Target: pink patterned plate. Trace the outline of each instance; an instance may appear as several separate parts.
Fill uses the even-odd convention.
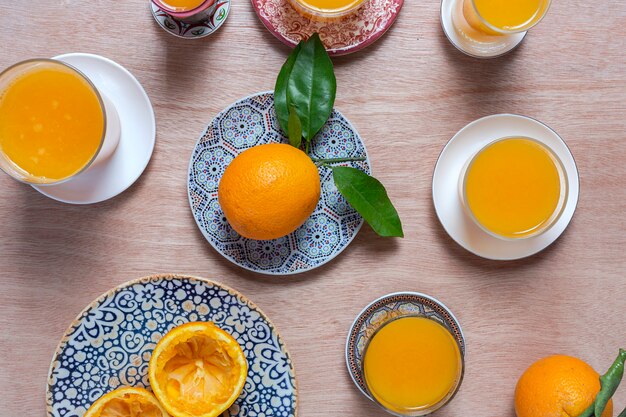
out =
[[[318,32],[330,55],[336,56],[348,54],[363,49],[377,40],[389,29],[396,19],[405,0],[369,0],[355,13],[337,20],[328,22],[320,22],[311,20],[301,15],[289,4],[289,0],[251,0],[254,8],[260,19],[269,31],[286,45],[294,47],[298,42],[314,33]]]

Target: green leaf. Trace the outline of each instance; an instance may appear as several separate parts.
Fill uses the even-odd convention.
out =
[[[600,377],[601,388],[595,400],[595,407],[594,411],[596,416],[601,416],[609,400],[613,396],[623,377],[626,358],[626,352],[624,349],[620,349],[619,353],[614,362],[605,374]]]
[[[290,75],[288,79],[287,96],[289,105],[294,105],[301,122],[303,136],[309,142],[326,122],[332,111],[336,95],[336,80],[332,62],[321,41],[318,34],[314,33],[302,46],[300,51],[297,55]]]
[[[288,130],[289,140],[291,145],[297,148],[300,148],[302,137],[302,131],[301,122],[293,105],[289,109]]]
[[[283,65],[280,71],[276,81],[274,93],[274,101],[275,109],[279,123],[284,132],[288,134],[289,107],[287,97],[287,91],[288,83],[294,64],[303,44],[302,40],[293,50]]]
[[[332,167],[334,181],[340,193],[345,197],[348,202],[368,223],[378,235],[386,237],[404,237],[400,219],[396,210],[390,200],[384,187],[378,180],[355,168],[339,166],[340,167]]]

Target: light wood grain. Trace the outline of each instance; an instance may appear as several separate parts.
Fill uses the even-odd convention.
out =
[[[264,29],[247,0],[235,0],[227,23],[213,37],[196,41],[179,40],[159,29],[148,12],[148,0],[36,0],[26,1],[0,1],[0,68],[21,60],[70,52],[90,52],[110,57],[133,71],[151,97],[157,116],[158,131],[155,155],[141,179],[125,193],[108,202],[86,207],[59,204],[0,174],[0,414],[7,417],[40,416],[44,411],[44,390],[49,362],[58,340],[77,313],[102,292],[125,281],[158,272],[190,273],[219,280],[245,293],[269,315],[280,330],[293,356],[299,382],[300,416],[380,416],[385,415],[359,394],[348,377],[343,356],[346,333],[355,315],[371,300],[391,291],[416,290],[438,297],[456,313],[466,333],[468,350],[466,379],[457,398],[437,415],[441,417],[514,417],[512,401],[516,379],[531,362],[553,352],[581,357],[602,372],[613,359],[619,346],[626,347],[626,156],[626,1],[555,0],[547,17],[513,54],[491,61],[479,61],[461,55],[447,41],[440,28],[438,1],[407,1],[395,26],[376,44],[356,54],[335,59],[339,87],[336,105],[354,123],[368,146],[375,174],[386,186],[403,219],[406,235],[404,240],[381,239],[365,226],[350,247],[332,263],[297,277],[268,278],[239,269],[218,255],[201,236],[190,214],[186,194],[187,163],[195,141],[211,118],[231,102],[255,92],[270,89],[289,50]],[[456,131],[475,118],[504,111],[537,117],[558,131],[570,147],[580,169],[581,193],[578,209],[569,228],[552,247],[528,260],[498,263],[479,259],[456,245],[437,222],[431,199],[431,176],[438,153]],[[626,407],[625,385],[616,396],[616,410]]]

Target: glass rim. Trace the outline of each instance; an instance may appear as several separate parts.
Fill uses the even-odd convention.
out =
[[[205,0],[197,6],[191,9],[187,10],[176,11],[169,7],[161,0],[151,0],[158,8],[171,15],[175,17],[182,18],[187,18],[192,16],[212,6],[217,0]]]
[[[337,18],[342,17],[358,10],[367,0],[356,0],[351,5],[338,9],[326,10],[311,6],[308,2],[299,0],[288,0],[299,13],[304,13],[319,18]]]
[[[442,323],[430,317],[424,315],[407,313],[394,317],[388,320],[374,331],[368,339],[363,351],[361,367],[361,373],[363,376],[364,385],[366,392],[374,403],[388,413],[397,417],[416,417],[425,416],[435,412],[449,403],[457,394],[464,378],[465,368],[465,357],[462,347],[449,329]],[[440,401],[430,406],[418,410],[414,410],[409,414],[401,414],[396,411],[391,410],[379,401],[377,397],[374,395],[369,387],[365,373],[365,359],[367,351],[371,342],[378,333],[389,324],[397,320],[411,317],[418,318],[424,318],[435,322],[443,327],[451,336],[458,349],[460,370],[454,385]],[[439,303],[446,311],[450,311],[446,307]]]
[[[500,28],[494,26],[490,23],[481,15],[476,6],[475,0],[457,0],[460,1],[470,1],[472,5],[473,10],[480,21],[484,25],[491,30],[498,33],[503,34],[513,34],[527,31],[542,21],[545,17],[551,6],[552,0],[546,0],[546,5],[543,12],[542,16],[535,20],[529,25],[527,24],[521,27],[512,30],[508,30]]]
[[[37,181],[35,180],[43,178],[26,173],[25,178],[33,178],[35,181],[30,181],[23,178],[17,178],[12,172],[8,172],[0,163],[0,169],[8,175],[18,181],[26,184],[47,185],[57,185],[65,182],[75,177],[85,171],[91,166],[98,156],[103,146],[106,137],[107,129],[107,118],[106,109],[103,98],[96,86],[84,73],[74,66],[60,60],[51,58],[32,58],[26,60],[20,61],[8,67],[0,72],[0,82],[12,71],[21,66],[25,65],[43,63],[43,64],[60,65],[72,71],[83,80],[84,80],[95,94],[100,106],[101,111],[103,118],[103,126],[102,133],[98,147],[88,162],[79,170],[66,177],[57,180],[47,181]],[[0,155],[19,172],[26,172],[22,168],[9,158],[0,147]],[[13,76],[13,80],[24,74],[26,70]],[[2,88],[0,94],[6,90],[6,88]]]
[[[565,209],[567,200],[569,195],[569,184],[567,172],[559,156],[546,144],[534,138],[521,135],[515,136],[505,136],[491,141],[479,149],[468,161],[464,169],[461,186],[461,190],[462,204],[465,212],[480,229],[491,236],[506,241],[520,241],[542,235],[551,229],[561,217]],[[466,184],[469,171],[478,156],[489,147],[501,141],[512,139],[522,139],[531,141],[537,144],[547,151],[554,163],[559,175],[561,190],[557,206],[547,222],[543,225],[535,230],[525,235],[517,237],[511,237],[500,235],[488,229],[477,219],[469,206],[466,191]]]

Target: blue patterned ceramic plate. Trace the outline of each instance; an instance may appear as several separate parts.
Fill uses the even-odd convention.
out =
[[[272,92],[264,92],[242,99],[224,110],[211,122],[197,143],[190,160],[188,183],[189,200],[194,218],[204,236],[215,249],[227,259],[244,268],[261,273],[275,275],[295,274],[313,269],[331,260],[344,250],[353,239],[362,225],[363,219],[346,201],[335,186],[330,168],[321,166],[319,170],[321,181],[321,198],[314,212],[306,222],[294,232],[282,238],[268,241],[260,241],[243,238],[230,227],[219,205],[217,195],[218,185],[225,168],[240,153],[253,146],[275,142],[289,143],[281,130],[275,112]],[[355,129],[338,111],[333,110],[330,118],[313,140],[310,154],[317,159],[356,157],[367,157],[366,149]],[[368,161],[343,163],[370,173],[370,166]]]
[[[449,309],[439,301],[427,295],[415,292],[401,292],[387,295],[379,298],[371,303],[361,311],[355,320],[348,335],[346,345],[346,361],[349,373],[354,383],[364,395],[371,399],[366,390],[365,382],[362,373],[362,362],[364,350],[369,340],[379,327],[396,317],[409,315],[426,317],[435,320],[447,328],[457,341],[461,350],[462,355],[465,355],[465,343],[462,330],[457,320]]]
[[[199,278],[173,275],[162,275],[139,279],[122,285],[104,294],[88,306],[70,326],[57,348],[49,371],[46,402],[48,417],[82,417],[91,404],[104,394],[122,386],[149,387],[148,364],[152,351],[163,335],[176,326],[193,321],[211,321],[232,335],[243,348],[249,365],[247,380],[241,396],[222,417],[296,417],[297,396],[294,372],[290,357],[274,326],[257,307],[241,294],[220,284]]]

